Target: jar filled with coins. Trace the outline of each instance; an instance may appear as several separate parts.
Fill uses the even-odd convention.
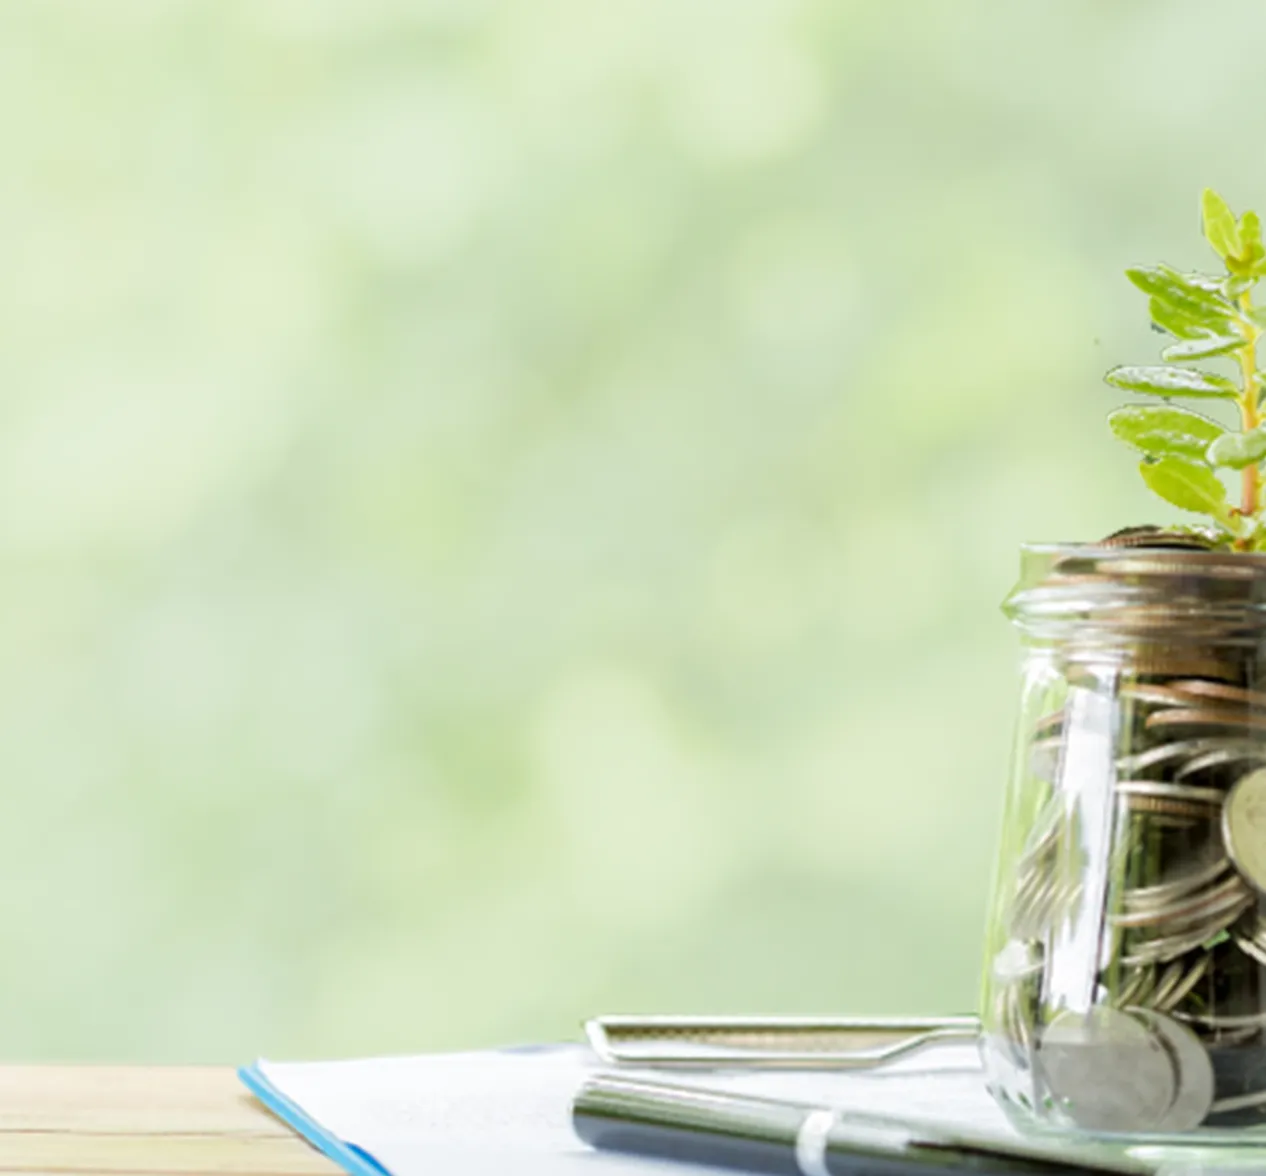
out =
[[[981,1010],[981,1047],[991,1092],[1021,1125],[1146,1137],[1266,1140],[1266,556],[1214,549],[1198,535],[1138,528],[1090,547],[1045,546],[1024,549],[1021,579],[1004,608],[1021,632],[1024,652],[1019,721],[987,935]]]

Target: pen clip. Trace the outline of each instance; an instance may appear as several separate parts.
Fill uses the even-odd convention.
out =
[[[589,1043],[602,1062],[613,1065],[724,1068],[870,1069],[939,1045],[976,1040],[980,1031],[979,1019],[973,1016],[926,1018],[856,1018],[635,1016],[603,1016],[586,1021],[584,1028]]]

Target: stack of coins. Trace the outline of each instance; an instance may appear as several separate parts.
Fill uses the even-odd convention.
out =
[[[1048,693],[1047,710],[1028,726],[1024,762],[1033,813],[1002,904],[1004,945],[993,961],[985,1028],[1032,1078],[1032,1099],[1086,1130],[1121,1132],[1187,1132],[1201,1126],[1266,1125],[1266,644],[1261,610],[1266,608],[1266,560],[1211,549],[1201,537],[1142,528],[1112,536],[1099,548],[1060,560],[1029,598],[1032,610],[1073,611],[1086,622],[1076,637],[1056,643],[1059,680]],[[1111,736],[1078,729],[1078,691],[1107,704]],[[1088,772],[1087,749],[1101,746],[1109,763]]]

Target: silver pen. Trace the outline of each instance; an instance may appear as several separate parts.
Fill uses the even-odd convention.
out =
[[[973,1173],[983,1176],[1061,1176],[1077,1173],[1101,1173],[1107,1176],[1153,1176],[1155,1167],[1123,1156],[1119,1150],[1058,1139],[1043,1143],[1012,1140],[874,1115],[857,1115],[831,1108],[611,1075],[589,1079],[574,1099],[572,1121],[579,1138],[596,1149],[786,1176],[930,1176],[934,1173]]]
[[[584,1023],[586,1038],[598,1057],[606,1064],[711,1068],[748,1067],[834,1069],[869,1069],[941,1044],[975,1041],[981,1029],[976,1016],[884,1018],[834,1017],[820,1018],[792,1017],[599,1016]]]

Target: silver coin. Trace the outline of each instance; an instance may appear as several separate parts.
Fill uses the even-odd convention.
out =
[[[1121,896],[1122,907],[1136,909],[1152,909],[1165,906],[1177,899],[1199,890],[1220,878],[1231,867],[1228,857],[1219,855],[1207,864],[1193,869],[1188,869],[1177,876],[1157,883],[1124,891]]]
[[[1176,1077],[1176,1091],[1174,1099],[1157,1125],[1157,1130],[1179,1132],[1194,1130],[1208,1116],[1214,1100],[1215,1076],[1209,1055],[1197,1037],[1189,1028],[1154,1010],[1138,1009],[1132,1011],[1159,1037],[1169,1051]]]
[[[1119,773],[1130,776],[1174,763],[1186,761],[1195,756],[1209,752],[1226,745],[1227,740],[1215,737],[1209,738],[1173,741],[1130,755],[1119,758],[1116,765]]]
[[[1156,973],[1153,965],[1144,965],[1133,970],[1125,984],[1120,987],[1111,1002],[1114,1007],[1120,1008],[1147,1003],[1156,984]]]
[[[1064,1009],[1046,1026],[1038,1042],[1037,1058],[1051,1096],[1072,1121],[1084,1129],[1109,1132],[1135,1132],[1155,1129],[1164,1119],[1177,1095],[1177,1072],[1169,1050],[1160,1037],[1133,1014],[1101,1005],[1082,1013]]]
[[[1251,1109],[1266,1104],[1266,1090],[1260,1090],[1216,1100],[1210,1108],[1210,1114],[1219,1114],[1242,1110]]]
[[[1179,959],[1169,963],[1158,979],[1154,988],[1145,998],[1134,1001],[1119,1001],[1118,1007],[1158,1008],[1168,997],[1171,992],[1182,982],[1187,970],[1185,960]]]
[[[1163,1000],[1152,1000],[1152,1006],[1161,1012],[1169,1012],[1178,1007],[1191,993],[1208,972],[1211,966],[1213,957],[1209,952],[1202,953],[1196,963],[1188,969],[1186,974],[1180,982]]]
[[[1182,782],[1189,777],[1201,772],[1234,764],[1255,763],[1266,763],[1266,746],[1262,742],[1247,741],[1229,741],[1227,745],[1204,752],[1193,757],[1179,767],[1174,774],[1174,782]]]
[[[1263,1027],[1252,1025],[1233,1029],[1219,1028],[1208,1029],[1202,1026],[1202,1031],[1211,1045],[1226,1048],[1252,1043],[1259,1044]],[[1177,1018],[1179,1014],[1176,1009],[1172,1014]]]
[[[1172,1015],[1177,1019],[1212,1029],[1221,1030],[1258,1029],[1266,1027],[1266,1009],[1251,1013],[1237,1014],[1214,1013],[1202,1010],[1185,1012],[1175,1010]]]
[[[1118,793],[1129,796],[1135,796],[1202,804],[1221,805],[1226,795],[1221,789],[1149,780],[1124,780],[1118,782],[1116,786]]]
[[[1266,967],[1266,946],[1264,946],[1251,936],[1240,934],[1234,934],[1233,940],[1239,949],[1262,965]]]
[[[1171,926],[1210,923],[1232,908],[1241,909],[1248,892],[1244,882],[1238,875],[1232,874],[1222,882],[1194,893],[1184,894],[1163,905],[1121,912],[1110,916],[1109,921],[1115,926],[1123,928],[1142,928],[1154,926]]]
[[[1040,811],[1029,830],[1019,862],[1022,865],[1045,854],[1056,846],[1067,826],[1067,821],[1062,800],[1057,796],[1046,803]]]
[[[1260,892],[1266,893],[1266,769],[1254,772],[1240,779],[1227,796],[1222,815],[1222,832],[1228,855],[1242,875]]]
[[[1149,963],[1163,963],[1205,946],[1255,902],[1251,895],[1246,895],[1235,904],[1221,912],[1207,924],[1170,935],[1151,938],[1134,945],[1129,952],[1121,955],[1121,964],[1128,966],[1136,966]]]

